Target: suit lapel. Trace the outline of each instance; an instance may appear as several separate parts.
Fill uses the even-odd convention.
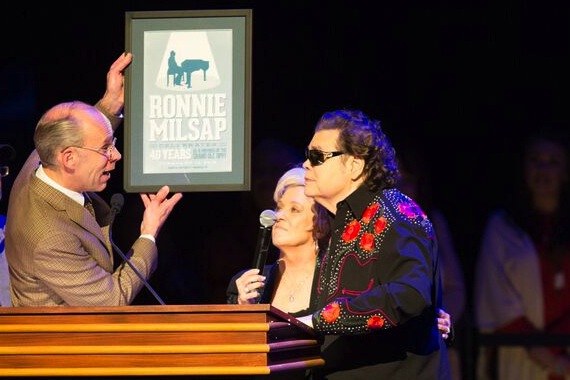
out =
[[[71,220],[84,229],[99,239],[109,251],[108,237],[106,240],[101,228],[94,217],[90,214],[88,210],[58,190],[50,186],[35,176],[34,174],[31,183],[32,188],[36,190],[41,197],[56,210],[59,211],[66,212],[70,220]]]

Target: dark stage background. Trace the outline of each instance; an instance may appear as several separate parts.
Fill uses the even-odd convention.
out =
[[[131,1],[104,3],[84,2],[79,10],[76,2],[52,2],[49,14],[24,2],[14,4],[4,11],[0,98],[0,142],[12,143],[18,149],[18,159],[13,168],[14,175],[32,147],[33,128],[41,113],[58,102],[76,99],[94,102],[103,94],[107,68],[125,48],[125,10],[152,10],[253,8],[252,143],[271,137],[292,145],[300,154],[310,139],[315,122],[323,111],[344,107],[359,108],[384,122],[384,129],[396,144],[412,142],[420,147],[429,162],[436,202],[447,215],[456,236],[457,248],[469,277],[482,224],[488,213],[507,193],[513,173],[514,146],[529,132],[541,124],[555,124],[566,131],[568,120],[569,14],[567,5],[550,6],[547,2],[395,2],[366,6],[364,1],[339,2],[336,6],[325,2],[276,1]],[[164,229],[185,230],[184,234],[169,237],[183,257],[198,261],[203,232],[216,229],[220,222],[237,214],[239,194],[218,193],[187,193]],[[122,190],[122,165],[118,166],[104,196]],[[185,294],[185,300],[193,303],[208,302],[208,285],[203,292]],[[198,273],[208,279],[206,266],[186,268],[189,276]],[[138,218],[125,218],[126,229],[138,230]],[[5,181],[5,199],[0,210],[5,211],[10,181],[9,176]],[[140,204],[139,198],[129,193],[126,201]],[[118,147],[122,148],[122,131],[118,131]],[[252,252],[242,252],[249,263]],[[223,264],[224,252],[219,252],[219,264]],[[223,239],[224,231],[218,230],[219,237]]]
[[[32,131],[41,113],[57,102],[79,99],[94,103],[103,94],[107,69],[125,47],[125,10],[157,10],[253,8],[252,145],[271,136],[293,146],[300,153],[309,141],[316,121],[324,111],[344,107],[358,108],[383,121],[386,133],[398,144],[409,142],[419,145],[431,170],[435,201],[448,217],[471,292],[472,271],[483,223],[489,212],[508,194],[515,169],[514,146],[527,134],[541,124],[552,124],[566,132],[568,123],[570,49],[568,28],[569,4],[544,1],[518,1],[376,2],[372,8],[369,1],[128,1],[108,2],[50,2],[37,9],[25,2],[3,5],[0,90],[0,143],[11,143],[18,149],[18,161],[13,165],[14,175],[32,147]],[[240,226],[252,225],[237,235],[257,238],[258,210],[248,214],[240,207],[247,195],[236,193],[186,193],[159,236],[160,267],[152,282],[167,303],[224,303],[222,292],[231,275],[238,269],[251,263],[254,249],[236,252],[230,248],[207,251],[210,240],[224,241],[235,225],[233,219],[241,218]],[[126,250],[137,235],[142,205],[137,195],[127,193],[127,204],[115,223],[115,239]],[[119,165],[104,196],[121,191],[123,167]],[[137,302],[155,303],[145,290]],[[122,149],[122,132],[118,132],[118,148]],[[0,211],[6,211],[7,192]],[[4,180],[8,192],[11,177]]]

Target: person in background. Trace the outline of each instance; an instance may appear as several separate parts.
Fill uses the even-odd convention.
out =
[[[304,194],[306,169],[295,167],[282,174],[275,187],[273,198],[275,203],[276,221],[272,228],[272,242],[279,250],[279,255],[276,261],[265,266],[262,274],[257,268],[240,271],[232,277],[227,288],[227,302],[231,304],[267,303],[296,317],[300,317],[316,311],[316,292],[319,269],[330,235],[330,227],[328,213],[325,208]],[[445,339],[450,330],[451,324],[451,316],[442,310],[437,320],[438,326]],[[285,378],[292,379],[294,375],[304,379],[304,372],[295,374],[288,372]]]
[[[433,224],[438,243],[438,251],[441,262],[441,272],[444,309],[453,315],[455,338],[448,345],[448,351],[453,380],[462,380],[462,357],[460,349],[462,334],[458,334],[465,324],[466,292],[464,275],[455,247],[452,234],[444,215],[433,203],[431,188],[430,176],[420,151],[417,147],[405,144],[396,148],[400,174],[400,178],[397,183],[398,189],[411,198],[426,212]]]
[[[5,252],[4,232],[6,223],[6,216],[0,214],[0,306],[7,307],[12,306],[11,300],[10,287],[9,272]],[[7,177],[10,173],[9,163],[14,160],[16,154],[15,150],[11,145],[5,144],[0,144],[0,201],[2,198],[2,178]]]
[[[35,149],[24,164],[12,187],[7,215],[9,222],[6,227],[6,255],[9,266],[13,306],[100,306],[129,305],[145,283],[126,262],[113,271],[113,254],[110,237],[113,214],[108,204],[96,193],[105,189],[117,162],[122,156],[115,146],[114,130],[121,124],[124,101],[123,71],[130,63],[133,55],[124,52],[111,66],[107,74],[107,87],[103,98],[94,106],[78,101],[61,103],[46,111],[39,120],[34,133]],[[127,255],[140,274],[147,279],[155,269],[158,254],[155,239],[176,203],[183,197],[179,192],[168,198],[169,186],[164,186],[155,194],[140,194],[145,207],[140,230],[140,237],[135,241]]]
[[[533,333],[570,333],[570,198],[568,178],[568,146],[562,135],[546,129],[537,131],[525,141],[519,160],[520,172],[514,183],[514,191],[510,192],[504,206],[493,211],[487,221],[482,238],[475,273],[474,303],[476,314],[476,323],[479,333],[499,333],[520,334]],[[477,375],[478,379],[517,380],[554,380],[570,378],[570,358],[567,347],[547,346],[481,346],[478,354]]]
[[[312,369],[312,380],[329,379],[449,379],[450,373],[446,345],[434,322],[442,305],[440,266],[435,233],[430,220],[418,205],[395,187],[399,176],[394,148],[382,130],[380,121],[372,119],[359,110],[336,110],[322,115],[315,128],[314,134],[306,150],[305,194],[327,209],[331,219],[331,237],[329,247],[323,257],[317,285],[317,311],[298,319],[314,329],[323,338],[322,355],[325,361],[324,367]]]

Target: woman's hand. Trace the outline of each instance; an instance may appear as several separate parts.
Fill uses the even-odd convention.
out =
[[[254,303],[256,298],[260,296],[259,289],[263,287],[266,284],[264,282],[266,278],[265,276],[259,274],[259,269],[255,268],[247,271],[243,274],[236,280],[236,284],[238,292],[238,304],[249,304]]]
[[[444,340],[451,338],[450,340],[452,340],[452,328],[451,315],[446,312],[442,309],[438,309],[437,323],[438,329],[441,333]]]

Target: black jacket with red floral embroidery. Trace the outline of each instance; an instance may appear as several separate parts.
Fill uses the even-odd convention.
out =
[[[441,306],[441,283],[435,234],[431,223],[423,211],[412,200],[396,189],[387,189],[373,193],[363,186],[337,205],[337,213],[332,219],[332,235],[330,245],[321,265],[317,290],[317,311],[313,315],[313,324],[316,332],[326,336],[323,352],[326,367],[316,370],[316,378],[336,371],[334,379],[368,375],[381,379],[445,379],[449,375],[445,345],[437,329],[436,320],[437,309]]]

